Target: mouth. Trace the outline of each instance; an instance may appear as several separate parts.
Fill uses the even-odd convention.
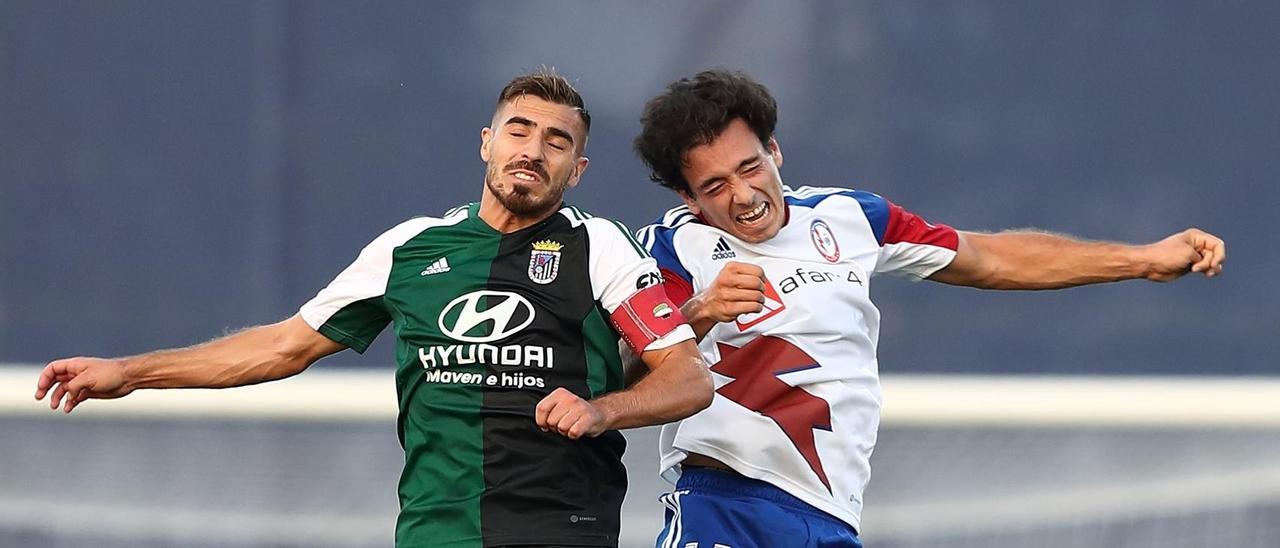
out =
[[[735,220],[738,224],[750,227],[754,227],[763,224],[769,213],[771,208],[769,202],[765,201],[746,212],[735,216]]]
[[[515,170],[508,172],[516,179],[525,182],[537,182],[542,179],[540,175],[530,171],[524,170]]]

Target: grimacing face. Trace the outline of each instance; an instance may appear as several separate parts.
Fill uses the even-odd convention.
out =
[[[742,119],[735,119],[710,143],[692,148],[685,156],[682,172],[690,187],[688,192],[677,191],[693,213],[701,216],[705,222],[749,243],[763,242],[775,236],[785,223],[786,219],[779,168],[784,160],[775,138],[763,143]]]
[[[484,192],[491,195],[516,217],[539,217],[557,208],[566,189],[575,186],[588,165],[588,159],[581,155],[587,140],[585,125],[573,107],[550,102],[535,96],[523,95],[510,100],[499,107],[490,126],[483,129],[480,156],[487,163]]]

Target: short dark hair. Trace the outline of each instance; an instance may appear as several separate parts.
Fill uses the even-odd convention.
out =
[[[650,179],[667,188],[688,193],[691,188],[681,171],[687,153],[693,148],[710,143],[735,119],[742,119],[764,145],[773,136],[777,119],[777,103],[766,87],[741,72],[717,69],[700,72],[693,77],[678,80],[669,85],[664,93],[650,100],[646,105],[641,119],[642,131],[634,142],[634,148],[651,171]]]
[[[497,102],[499,108],[504,104],[521,96],[528,95],[537,97],[550,102],[576,108],[588,134],[590,129],[591,119],[580,94],[567,79],[547,69],[540,69],[531,73],[515,77],[500,92]]]

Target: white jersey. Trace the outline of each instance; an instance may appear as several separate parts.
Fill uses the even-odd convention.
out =
[[[704,223],[683,206],[672,209],[658,223],[640,230],[639,239],[658,261],[676,304],[709,287],[727,261],[758,264],[767,276],[765,310],[714,326],[699,344],[713,375],[717,391],[711,406],[693,417],[663,427],[660,442],[662,476],[673,483],[679,478],[681,461],[691,452],[715,458],[745,476],[768,482],[859,529],[863,491],[870,478],[869,459],[876,441],[881,405],[876,349],[880,314],[867,295],[873,275],[887,272],[921,280],[952,262],[958,243],[958,233],[944,225],[933,225],[872,193],[845,189],[803,187],[784,191],[787,221],[775,238],[756,244],[747,243]]]

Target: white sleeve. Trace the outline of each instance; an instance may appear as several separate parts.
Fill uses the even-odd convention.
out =
[[[662,281],[657,263],[633,238],[624,226],[614,221],[596,217],[587,220],[585,224],[588,231],[590,254],[588,265],[594,298],[611,314],[627,299],[639,291]],[[644,351],[660,349],[694,338],[693,330],[686,324],[682,324],[673,330],[663,335],[645,347]]]
[[[362,353],[391,319],[378,300],[384,295],[392,264],[392,254],[394,249],[440,220],[431,218],[421,218],[407,221],[383,233],[363,248],[357,258],[313,298],[300,308],[299,314],[308,325],[335,341],[354,349]]]

